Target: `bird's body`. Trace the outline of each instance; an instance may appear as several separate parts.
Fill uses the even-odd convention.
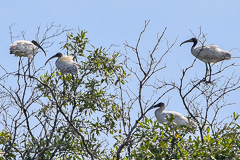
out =
[[[45,54],[46,57],[46,54],[42,47],[35,41],[29,42],[31,41],[23,40],[19,40],[17,41],[16,41],[10,45],[10,54],[14,54],[15,56],[24,57],[28,57],[29,61],[33,56],[33,55],[37,54],[38,50],[37,51],[37,47],[42,49]]]
[[[63,56],[63,54],[59,52],[60,53],[58,53],[47,60],[45,64],[51,59],[57,57],[59,58],[55,61],[56,66],[62,74],[66,74],[70,73],[76,75],[77,75],[79,70],[78,69],[78,63],[74,61],[73,60],[73,56]]]
[[[62,56],[62,57],[58,59],[55,63],[57,68],[59,69],[62,74],[66,74],[70,73],[76,75],[78,74],[78,68],[77,63],[73,61],[73,56]]]
[[[227,60],[231,59],[232,54],[229,52],[225,50],[221,49],[216,45],[206,45],[208,46],[204,46],[195,48],[191,48],[191,53],[197,58],[202,61],[206,63],[216,63],[220,61]]]
[[[196,123],[194,121],[187,118],[185,116],[178,112],[174,111],[164,111],[165,107],[166,107],[164,103],[160,102],[162,103],[160,103],[152,107],[154,108],[158,108],[156,107],[160,108],[155,111],[155,116],[158,122],[164,124],[169,123],[169,121],[168,119],[170,119],[172,115],[174,119],[172,120],[172,124],[173,122],[176,126],[180,126],[184,125],[187,126],[187,125],[192,127],[195,128],[197,127]]]
[[[206,66],[206,71],[204,80],[205,79],[206,81],[206,78],[208,70],[208,66],[209,66],[210,72],[209,78],[209,82],[211,82],[211,68],[210,64],[212,63],[216,63],[220,61],[226,60],[230,60],[232,58],[232,54],[228,51],[224,50],[220,48],[216,45],[210,45],[202,46],[195,48],[195,47],[197,44],[198,40],[196,38],[192,38],[190,39],[185,41],[180,44],[180,46],[185,43],[192,42],[193,42],[193,46],[191,47],[191,51],[192,55],[196,57],[198,59],[204,62],[205,62]]]
[[[58,58],[55,63],[57,68],[58,68],[58,69],[62,74],[64,86],[66,86],[66,84],[64,76],[65,74],[69,74],[76,75],[77,77],[79,70],[78,68],[79,64],[77,62],[73,61],[74,56],[63,56],[63,54],[59,52],[58,53],[47,60],[45,64],[46,65],[48,61],[52,59],[53,58],[58,57]],[[65,94],[65,88],[67,87],[63,87],[63,94]],[[72,77],[74,81],[74,76],[72,76]]]
[[[187,125],[188,123],[188,119],[180,113],[173,111],[162,111],[159,109],[158,108],[155,112],[155,117],[157,118],[158,122],[164,124],[164,123],[168,123],[168,119],[172,117],[170,116],[173,115],[173,119],[174,118],[172,122],[179,125]]]

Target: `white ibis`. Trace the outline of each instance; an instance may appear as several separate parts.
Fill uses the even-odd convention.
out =
[[[41,49],[44,53],[46,57],[46,52],[44,50],[36,41],[32,40],[31,42],[26,40],[19,40],[17,41],[16,41],[10,45],[10,54],[14,54],[15,56],[24,57],[28,57],[29,61],[37,52],[37,47]]]
[[[70,73],[76,75],[78,74],[78,68],[79,64],[78,63],[73,61],[73,56],[62,56],[64,55],[60,52],[58,52],[58,53],[47,60],[45,64],[46,65],[48,61],[52,59],[53,58],[58,57],[58,58],[55,63],[57,68],[58,68],[63,75],[66,74]]]
[[[78,75],[78,70],[79,72],[78,68],[79,64],[78,63],[73,61],[73,56],[63,56],[63,54],[59,52],[57,54],[51,57],[46,61],[45,66],[47,63],[47,62],[53,58],[58,57],[58,58],[55,63],[57,68],[59,69],[62,74],[63,78],[63,82],[65,87],[65,84],[64,74],[69,74],[69,73],[74,75]],[[63,95],[64,93],[65,95],[65,88],[64,86]],[[72,78],[74,78],[73,75]]]
[[[165,123],[169,123],[168,119],[173,115],[173,119],[174,118],[172,122],[176,125],[174,126],[188,125],[189,127],[196,128],[197,126],[195,122],[194,121],[187,118],[183,115],[182,114],[175,111],[164,111],[164,110],[166,106],[163,102],[161,102],[157,104],[151,107],[153,108],[151,109],[156,108],[160,108],[155,111],[155,117],[156,117],[158,122],[163,124]]]
[[[208,70],[208,66],[206,65],[209,65],[210,74],[209,77],[209,84],[211,81],[211,63],[216,63],[220,61],[227,60],[231,59],[232,58],[232,54],[228,51],[221,49],[216,45],[211,45],[203,46],[195,48],[195,47],[197,44],[198,40],[196,38],[192,38],[190,39],[185,41],[180,44],[180,46],[185,43],[192,42],[193,42],[193,46],[191,47],[191,51],[192,55],[199,59],[200,60],[204,62],[205,62],[206,66],[206,70],[205,77],[204,79],[206,80]]]
[[[10,45],[10,54],[14,54],[15,56],[19,56],[20,58],[23,57],[28,57],[28,67],[27,71],[29,68],[29,76],[30,74],[30,61],[33,56],[38,53],[37,47],[41,49],[44,53],[46,57],[46,52],[44,50],[36,41],[32,40],[31,42],[26,40],[19,40],[17,41],[16,41]],[[20,60],[19,63],[19,67],[20,69],[21,62]]]

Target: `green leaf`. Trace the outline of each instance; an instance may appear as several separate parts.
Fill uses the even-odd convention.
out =
[[[209,135],[210,131],[210,127],[207,127],[207,132]]]

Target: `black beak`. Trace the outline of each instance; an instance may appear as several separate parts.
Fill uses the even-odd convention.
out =
[[[160,107],[159,106],[159,104],[157,104],[152,106],[148,109],[150,110],[156,108]]]
[[[32,40],[32,43],[43,51],[46,57],[46,53],[45,50],[38,44],[39,43],[34,40]]]
[[[45,66],[48,62],[49,61],[54,58],[59,56],[57,54],[53,56],[48,59],[45,63]]]
[[[192,39],[188,39],[190,40],[187,40],[181,43],[180,46],[185,43],[192,42],[193,42]]]

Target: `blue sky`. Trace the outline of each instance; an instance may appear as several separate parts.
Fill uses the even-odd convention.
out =
[[[0,28],[2,39],[1,37],[0,49],[2,57],[0,60],[0,64],[7,69],[14,70],[17,66],[18,59],[9,54],[9,45],[11,44],[9,30],[9,26],[14,23],[12,30],[16,36],[22,31],[26,31],[26,39],[30,40],[34,39],[38,26],[44,27],[48,24],[53,23],[75,29],[79,28],[88,32],[87,36],[92,44],[98,47],[101,46],[107,47],[112,44],[120,45],[117,49],[124,52],[123,44],[126,40],[129,44],[135,45],[140,32],[143,28],[145,20],[151,20],[146,33],[145,33],[142,47],[143,51],[151,50],[153,45],[156,41],[157,32],[161,33],[166,26],[168,28],[164,37],[172,43],[178,37],[177,41],[166,61],[169,71],[176,71],[175,75],[158,75],[163,77],[167,80],[176,80],[181,73],[180,69],[188,66],[193,62],[194,58],[190,52],[190,44],[179,47],[181,42],[192,37],[191,30],[198,36],[200,26],[207,36],[207,40],[206,44],[216,44],[226,50],[230,50],[234,48],[240,48],[240,22],[239,18],[240,12],[240,0],[203,0],[199,1],[187,0],[170,0],[166,1],[160,0],[131,0],[133,1],[125,0],[118,1],[110,0],[90,0],[86,1],[78,0],[40,0],[42,1],[26,0],[23,1],[15,0],[1,2],[0,11],[0,17],[1,23]],[[235,94],[229,96],[229,101],[237,104],[223,110],[223,112],[219,115],[225,117],[230,115],[234,111],[239,112],[239,91]],[[177,95],[168,95],[172,97],[167,110],[175,110],[187,114],[181,103],[174,99]],[[196,62],[196,70],[193,74],[199,77],[204,76],[205,66],[201,61]],[[44,63],[47,58],[59,51],[59,47],[47,48],[47,57],[42,58],[38,63]],[[240,55],[239,50],[232,50],[234,58]],[[239,63],[239,59],[234,59],[230,62],[226,62],[227,65],[233,62]],[[60,37],[64,39],[56,39],[57,42],[65,41],[65,37]],[[234,72],[239,73],[240,68],[237,67]],[[0,75],[4,74],[0,68]],[[229,70],[230,74],[233,70]]]

